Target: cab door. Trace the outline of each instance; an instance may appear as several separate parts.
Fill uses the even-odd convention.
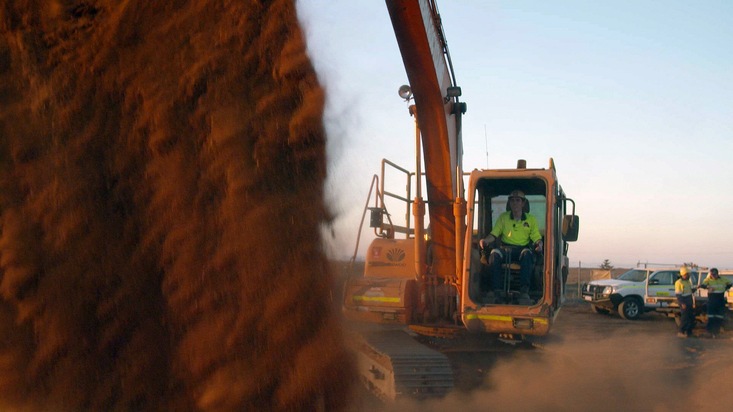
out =
[[[647,291],[647,298],[653,298],[662,307],[668,306],[669,302],[674,300],[675,294],[674,284],[679,275],[679,271],[667,270],[663,270],[652,273],[649,277]]]

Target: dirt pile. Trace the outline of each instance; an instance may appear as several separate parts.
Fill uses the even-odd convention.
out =
[[[322,199],[325,174],[325,134],[321,120],[324,96],[308,58],[292,0],[229,2],[186,0],[167,2],[130,1],[16,1],[0,4],[0,337],[0,410],[292,410],[339,409],[352,378],[329,297],[330,275],[318,229],[329,216]]]

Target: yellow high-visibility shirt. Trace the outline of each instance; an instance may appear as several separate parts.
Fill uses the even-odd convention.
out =
[[[685,296],[692,294],[692,286],[689,278],[687,279],[679,278],[675,283],[675,294]]]
[[[715,279],[711,277],[707,277],[703,282],[704,285],[707,285],[708,293],[724,293],[727,287],[730,283],[728,280],[721,277]]]
[[[534,243],[541,239],[538,224],[535,217],[528,213],[523,213],[522,220],[514,220],[511,215],[511,210],[501,214],[490,233],[495,237],[500,239],[505,244],[517,246],[524,246],[531,242]]]

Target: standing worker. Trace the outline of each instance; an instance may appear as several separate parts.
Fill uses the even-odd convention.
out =
[[[716,338],[719,334],[720,328],[725,319],[726,303],[724,295],[727,290],[730,289],[733,284],[726,279],[720,277],[717,268],[712,268],[710,271],[710,276],[705,279],[700,287],[708,290],[707,314],[708,318],[706,328],[712,338]]]
[[[675,281],[675,294],[680,307],[680,323],[678,337],[685,338],[692,336],[692,331],[695,325],[695,320],[692,294],[694,290],[689,279],[689,271],[684,265],[680,270],[680,278]]]

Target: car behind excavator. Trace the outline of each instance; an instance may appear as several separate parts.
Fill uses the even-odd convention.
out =
[[[364,271],[349,277],[345,287],[343,311],[351,326],[362,378],[376,395],[386,399],[418,395],[438,395],[446,393],[453,386],[451,366],[446,356],[413,338],[422,336],[449,341],[467,335],[489,335],[515,341],[548,334],[562,304],[564,284],[568,273],[568,243],[577,240],[579,223],[574,201],[567,197],[558,181],[554,162],[550,158],[548,168],[528,168],[522,159],[514,169],[475,169],[467,174],[463,172],[461,126],[466,104],[460,101],[461,89],[457,86],[437,6],[433,0],[385,0],[410,85],[401,87],[399,94],[408,101],[416,126],[416,163],[414,172],[383,159],[380,174],[374,176],[362,220],[368,215],[375,237],[366,251]],[[502,265],[505,301],[488,301],[488,269],[481,262],[479,240],[487,236],[500,214],[508,209],[508,196],[514,190],[524,191],[530,212],[536,217],[543,239],[543,248],[535,260],[530,291],[530,303],[519,301],[519,266],[510,262]],[[394,193],[385,182],[385,177],[395,175],[404,180],[406,193]],[[404,219],[397,220],[394,209],[405,210]],[[358,242],[352,260],[356,259]]]

